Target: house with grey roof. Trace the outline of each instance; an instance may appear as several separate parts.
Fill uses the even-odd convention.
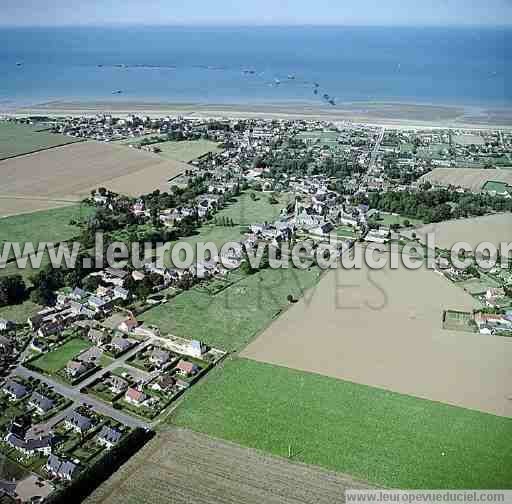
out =
[[[12,432],[9,432],[4,439],[7,444],[18,451],[28,456],[31,456],[37,453],[40,453],[44,455],[50,455],[52,448],[52,436],[44,436],[34,439],[25,439]]]
[[[117,353],[122,353],[126,351],[132,347],[133,345],[133,341],[126,338],[118,337],[112,338],[111,345]]]
[[[155,348],[152,352],[149,358],[149,361],[153,364],[159,367],[160,367],[166,364],[170,359],[170,352],[164,350],[160,348]]]
[[[5,331],[15,326],[15,323],[9,320],[4,319],[0,319],[0,331]]]
[[[116,445],[120,440],[123,434],[119,430],[106,426],[104,426],[98,435],[97,439],[99,444],[109,449]]]
[[[20,400],[30,393],[29,389],[16,381],[10,379],[6,381],[6,382],[2,388],[2,390],[9,398],[12,401]]]
[[[129,385],[127,380],[126,380],[121,377],[114,375],[112,375],[107,378],[105,383],[109,387],[111,392],[116,395],[126,391]]]
[[[71,461],[58,457],[57,455],[51,454],[48,459],[45,467],[49,474],[53,476],[58,478],[63,479],[70,481],[78,470],[78,465]]]
[[[83,433],[87,431],[91,428],[93,424],[91,419],[83,415],[75,410],[67,415],[65,419],[64,423],[67,428],[79,433]]]
[[[36,410],[39,415],[43,415],[47,413],[52,409],[53,409],[55,405],[54,401],[43,395],[37,392],[34,392],[29,400],[28,405],[36,409]]]

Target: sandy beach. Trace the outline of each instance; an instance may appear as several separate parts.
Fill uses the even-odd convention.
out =
[[[292,102],[269,104],[238,105],[218,104],[140,102],[126,100],[94,101],[68,101],[63,100],[49,102],[12,110],[10,115],[23,116],[38,115],[53,116],[76,115],[95,115],[99,113],[111,113],[121,117],[136,113],[154,117],[167,115],[206,118],[222,118],[303,119],[335,121],[345,121],[386,127],[394,129],[447,128],[479,129],[512,128],[512,109],[471,109],[453,106],[392,103],[341,103],[333,107],[323,106],[306,102]]]

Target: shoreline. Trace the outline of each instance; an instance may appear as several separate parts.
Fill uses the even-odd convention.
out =
[[[150,117],[157,117],[178,115],[193,118],[276,119],[301,119],[346,122],[386,127],[392,129],[434,129],[445,128],[468,129],[512,129],[512,108],[490,108],[472,112],[469,107],[440,105],[427,105],[392,102],[363,102],[341,103],[335,107],[329,108],[306,102],[293,102],[262,104],[215,104],[139,101],[96,100],[92,101],[80,100],[74,101],[58,100],[29,106],[16,108],[9,112],[0,113],[2,115],[14,117],[25,117],[33,115],[64,116],[69,115],[78,115],[93,116],[99,113],[111,113],[123,118],[133,113],[142,113]]]

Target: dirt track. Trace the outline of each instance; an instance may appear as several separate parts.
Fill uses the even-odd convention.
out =
[[[174,428],[168,432],[160,433],[155,438],[87,499],[85,504],[139,504],[144,503],[203,504],[315,504],[343,502],[344,489],[372,488],[365,484],[354,480],[350,477],[315,467],[292,463],[287,460],[271,456],[187,430]]]
[[[242,356],[265,362],[325,375],[504,416],[512,416],[512,339],[446,331],[441,328],[442,309],[472,310],[475,301],[461,289],[451,284],[437,273],[423,269],[412,271],[402,267],[397,270],[338,270],[327,273],[315,289],[288,310],[242,352]]]

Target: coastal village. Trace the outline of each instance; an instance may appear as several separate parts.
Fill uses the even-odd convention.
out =
[[[483,179],[478,191],[469,183],[436,178],[436,169],[472,166],[476,173],[512,163],[512,133],[499,131],[435,130],[394,130],[348,123],[298,120],[208,120],[184,117],[155,119],[133,115],[123,118],[103,115],[52,120],[49,124],[53,133],[105,142],[124,141],[127,149],[142,149],[158,155],[163,143],[206,140],[219,144],[219,152],[202,155],[189,163],[189,169],[168,181],[169,191],[129,197],[98,186],[83,203],[94,209],[94,216],[81,223],[84,244],[94,231],[107,230],[111,241],[175,240],[193,237],[205,224],[227,232],[236,227],[238,247],[222,258],[213,256],[186,269],[175,268],[169,257],[163,267],[150,258],[140,266],[106,267],[80,272],[74,283],[67,278],[33,285],[45,307],[22,323],[0,318],[0,353],[3,375],[0,400],[2,404],[0,452],[29,471],[28,477],[16,483],[0,481],[2,492],[23,502],[36,502],[67,486],[123,444],[129,445],[136,430],[150,431],[171,412],[184,393],[228,355],[228,349],[212,347],[200,340],[178,337],[145,320],[152,310],[170,303],[183,292],[194,288],[212,296],[239,276],[252,274],[247,257],[263,242],[279,250],[282,245],[306,239],[314,248],[326,243],[337,257],[358,245],[404,246],[407,239],[419,244],[415,229],[425,223],[512,209],[512,181]],[[443,313],[443,328],[482,333],[491,337],[512,337],[512,271],[496,267],[486,270],[473,266],[462,273],[450,264],[448,251],[438,247],[435,252],[435,272],[469,292],[482,306],[471,314],[447,310]],[[248,215],[243,223],[226,214],[236,201],[243,201]],[[252,219],[251,205],[264,204],[272,210],[273,219]],[[442,198],[434,208],[429,203],[433,197]],[[226,260],[232,261],[236,268],[225,268]]]

